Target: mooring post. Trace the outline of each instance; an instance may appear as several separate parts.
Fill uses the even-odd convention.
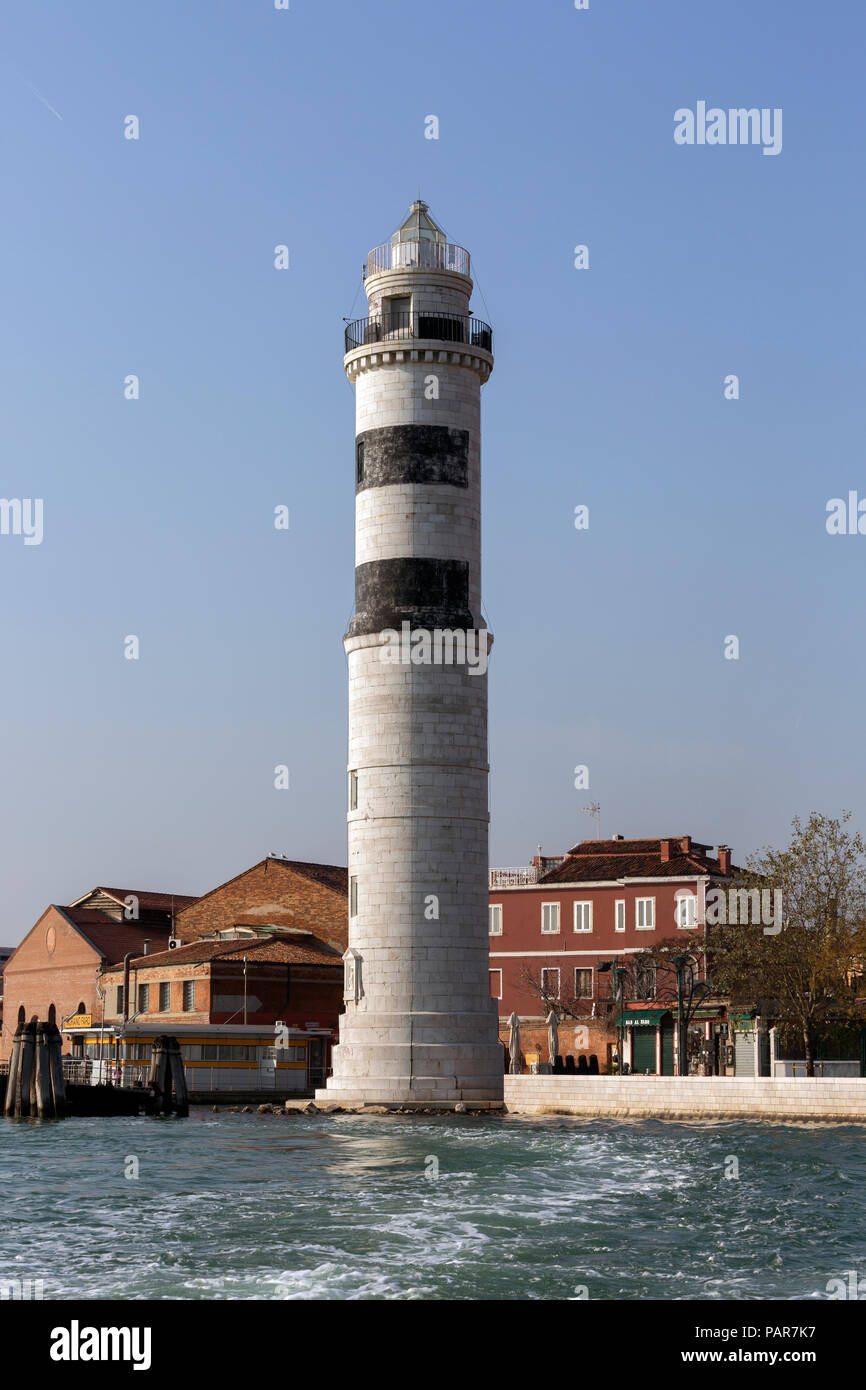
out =
[[[8,1070],[4,1109],[5,1115],[10,1116],[15,1112],[15,1097],[20,1061],[21,1045],[25,1026],[22,1022],[17,1027],[14,1035]]]
[[[47,1025],[40,1022],[37,1026],[33,1076],[37,1116],[47,1118],[53,1116],[53,1102],[50,1077],[50,1062],[48,1048]]]
[[[162,1109],[164,1114],[170,1110],[170,1083],[168,1057],[166,1049],[166,1039],[164,1035],[160,1035],[154,1041],[152,1047],[151,1068],[149,1084],[153,1097],[153,1110]]]
[[[189,1108],[183,1061],[178,1040],[174,1037],[168,1037],[167,1041],[174,1095],[174,1107],[178,1116],[187,1116]]]
[[[14,1112],[15,1116],[25,1116],[31,1114],[30,1103],[36,1035],[36,1023],[32,1021],[22,1025],[22,1034],[19,1064],[15,1089]]]
[[[62,1049],[62,1035],[56,1024],[50,1022],[46,1027],[50,1080],[54,1112],[57,1117],[64,1117],[67,1112],[67,1104],[63,1072]]]

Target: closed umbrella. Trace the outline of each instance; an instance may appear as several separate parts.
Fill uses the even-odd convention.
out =
[[[510,1033],[509,1042],[510,1065],[509,1072],[513,1075],[521,1074],[521,1066],[520,1019],[516,1013],[512,1013],[508,1021]]]
[[[557,1058],[559,1042],[558,1035],[558,1019],[555,1011],[551,1010],[547,1017],[549,1062],[550,1066],[553,1067]]]

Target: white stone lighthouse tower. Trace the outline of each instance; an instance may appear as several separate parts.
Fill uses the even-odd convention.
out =
[[[355,612],[344,640],[349,676],[348,806],[349,944],[345,960],[345,1010],[324,1100],[360,1102],[500,1104],[503,1090],[503,1050],[498,1040],[497,1007],[488,986],[488,838],[487,655],[490,641],[480,607],[480,392],[493,367],[491,328],[470,315],[470,256],[448,241],[420,200],[390,242],[370,252],[365,274],[369,317],[347,326],[344,367],[356,390],[355,486],[356,490]]]

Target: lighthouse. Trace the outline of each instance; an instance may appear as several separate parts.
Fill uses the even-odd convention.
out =
[[[349,686],[348,785],[349,945],[344,957],[344,1015],[323,1100],[362,1103],[500,1105],[503,1091],[503,1052],[488,982],[488,825],[487,658],[492,641],[481,611],[481,388],[493,369],[492,328],[472,315],[470,255],[450,241],[420,199],[388,242],[370,251],[364,271],[368,316],[346,327],[344,368],[355,389],[355,611],[344,638]]]

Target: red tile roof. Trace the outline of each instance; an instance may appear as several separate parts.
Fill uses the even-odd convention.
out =
[[[195,895],[171,894],[146,891],[111,888],[100,885],[90,891],[103,893],[114,898],[123,904],[130,895],[137,898],[140,908],[170,912],[173,908],[177,912],[199,900]]]
[[[341,966],[341,956],[318,939],[304,934],[296,941],[268,935],[257,940],[245,939],[214,941],[202,940],[174,949],[139,957],[132,963],[137,971],[152,966],[180,965],[206,962],[217,959],[238,959],[254,957],[256,961],[284,963],[311,963]]]
[[[577,844],[568,852],[568,856],[627,855],[652,853],[660,856],[662,839],[667,839],[679,850],[682,840],[691,838],[686,836],[668,836],[654,839],[629,839],[585,840]],[[711,847],[691,839],[691,851],[707,852]]]
[[[204,894],[198,899],[191,900],[184,908],[201,902],[248,875],[264,864],[271,864],[291,870],[344,896],[348,896],[348,871],[346,867],[302,861],[294,861],[270,855]]]
[[[583,841],[572,849],[562,863],[539,878],[539,884],[546,884],[616,880],[626,878],[650,878],[691,877],[722,874],[719,860],[708,855],[708,846],[692,841],[688,852],[682,852],[681,841],[684,837],[664,837],[670,840],[670,858],[662,861],[660,840]]]
[[[160,945],[168,941],[169,929],[157,925],[114,921],[103,913],[92,909],[66,908],[55,905],[55,910],[64,915],[83,937],[111,964],[122,960],[128,951],[142,953],[145,940],[151,940]]]

